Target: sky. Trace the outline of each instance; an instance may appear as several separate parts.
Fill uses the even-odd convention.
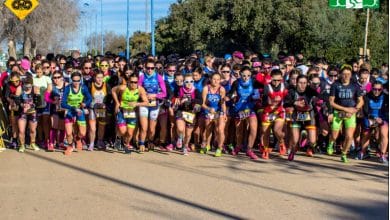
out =
[[[101,30],[101,14],[100,7],[102,2],[103,8],[103,33],[109,31],[113,31],[118,34],[126,35],[127,15],[127,0],[79,0],[79,5],[80,9],[83,13],[80,22],[80,27],[78,33],[81,33],[83,37],[89,35],[97,31],[99,34]],[[130,4],[130,8],[129,12],[130,18],[130,26],[129,30],[131,36],[133,32],[140,30],[141,31],[146,31],[150,32],[150,23],[146,24],[146,6],[148,6],[148,21],[150,22],[150,4],[151,0],[129,0]],[[169,8],[171,4],[176,2],[176,0],[154,0],[154,16],[155,20],[167,16],[169,12]],[[83,45],[81,41],[72,43],[72,47],[79,47]]]

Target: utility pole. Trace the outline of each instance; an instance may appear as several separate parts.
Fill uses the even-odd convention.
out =
[[[369,17],[370,10],[368,7],[367,9],[367,14],[366,21],[365,32],[364,45],[364,49],[363,53],[364,57],[364,60],[368,60],[367,46],[368,36],[369,19]]]

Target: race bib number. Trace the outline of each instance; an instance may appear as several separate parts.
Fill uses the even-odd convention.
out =
[[[351,114],[349,113],[347,113],[343,111],[339,112],[338,113],[338,117],[342,119],[346,118],[350,118],[351,116]]]
[[[136,112],[131,110],[128,110],[124,109],[123,112],[124,118],[136,118]]]
[[[99,109],[95,109],[95,113],[97,118],[102,118],[106,117],[106,109],[100,108]]]
[[[149,105],[147,106],[152,107],[157,107],[157,100],[151,100],[150,102],[149,100]]]
[[[245,119],[249,117],[250,115],[250,111],[251,110],[247,109],[243,111],[239,111],[238,114],[239,118],[241,119]]]
[[[208,116],[209,119],[212,120],[220,118],[219,117],[219,113],[212,113],[214,114],[209,113]]]
[[[297,112],[296,120],[299,121],[309,121],[311,118],[309,112]]]
[[[194,124],[195,114],[188,112],[182,112],[182,116],[185,122],[186,121],[188,123]]]
[[[269,114],[268,117],[268,121],[271,122],[275,120],[277,118],[275,114]]]
[[[286,112],[286,121],[292,121],[293,117],[293,113],[291,112]]]
[[[168,111],[164,108],[160,108],[159,115],[164,114]]]
[[[372,129],[373,128],[378,127],[378,124],[375,119],[368,119],[369,125]]]

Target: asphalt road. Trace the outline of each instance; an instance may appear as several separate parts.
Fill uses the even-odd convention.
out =
[[[87,152],[75,153],[68,157],[59,152],[50,153],[28,151],[23,154],[11,150],[0,153],[0,219],[159,219],[287,219],[388,219],[388,176],[388,168],[374,161],[357,161],[351,160],[349,164],[342,164],[338,158],[321,155],[311,158],[297,155],[295,162],[290,162],[275,155],[269,160],[251,161],[242,155],[235,157],[225,155],[220,158],[192,153],[188,156],[183,156],[176,153],[154,152],[126,155],[121,153]]]

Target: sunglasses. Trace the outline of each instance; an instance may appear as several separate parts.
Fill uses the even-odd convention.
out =
[[[101,67],[108,67],[108,65],[101,65]]]
[[[49,66],[43,66],[43,69],[49,69],[51,67]]]
[[[262,67],[265,69],[272,69],[272,67]]]
[[[243,73],[242,77],[248,77],[248,78],[252,76],[250,75],[244,75]]]
[[[311,83],[311,85],[315,86],[319,86],[321,84],[319,83]]]
[[[175,72],[177,70],[167,70],[167,72]]]
[[[183,83],[183,81],[181,80],[175,80],[176,83]]]
[[[230,73],[230,71],[220,71],[223,73]]]
[[[92,69],[92,67],[84,67],[84,69]]]
[[[374,88],[371,90],[378,92],[382,91],[382,88]]]
[[[65,65],[67,63],[60,63],[60,65]]]
[[[51,67],[51,69],[56,69],[56,67]]]
[[[137,81],[130,81],[131,84],[137,84],[139,82]]]
[[[273,82],[281,82],[283,80],[279,79],[272,79]]]
[[[194,80],[189,80],[191,81],[184,81],[185,84],[190,84],[194,83]]]
[[[54,77],[53,75],[52,79],[55,79],[53,80],[58,79],[63,78],[60,76]]]
[[[338,75],[329,75],[329,77],[338,77]]]
[[[154,67],[146,67],[147,70],[154,70],[156,68]]]
[[[82,80],[72,80],[72,82],[76,82],[77,83],[81,81]]]
[[[134,73],[132,72],[125,72],[126,75],[130,75]]]
[[[29,89],[33,88],[32,87],[32,85],[25,85],[24,88]]]

